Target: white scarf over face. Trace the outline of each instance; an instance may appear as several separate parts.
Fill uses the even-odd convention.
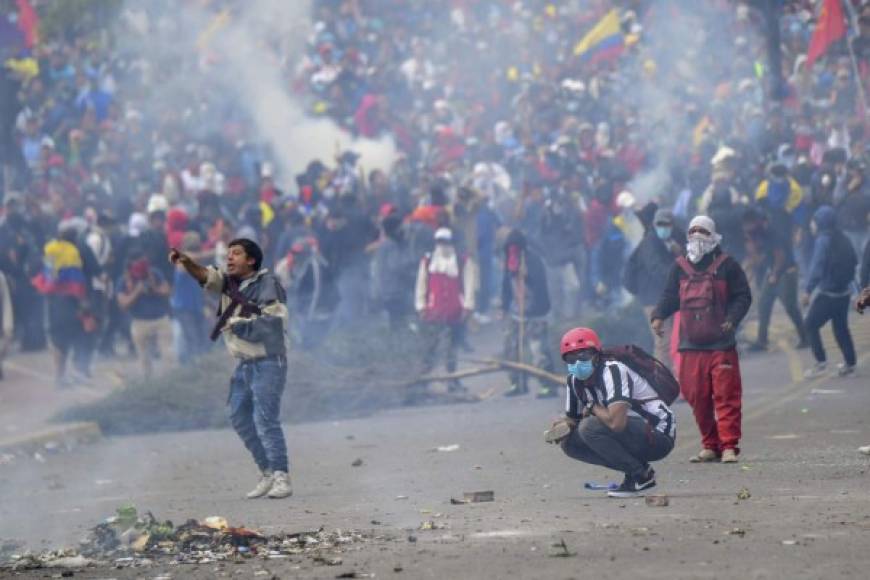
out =
[[[710,232],[709,234],[695,233],[688,235],[687,248],[687,256],[690,262],[697,263],[701,261],[703,257],[713,251],[721,242],[722,236],[716,232],[715,222],[710,218],[706,216],[697,216],[690,221],[689,230],[695,227],[700,227]]]
[[[451,245],[441,244],[436,245],[431,257],[428,270],[430,274],[443,274],[448,276],[454,278],[459,276],[459,264],[455,249]]]

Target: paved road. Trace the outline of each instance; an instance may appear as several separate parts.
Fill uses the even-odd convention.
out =
[[[870,562],[870,458],[856,453],[857,446],[870,444],[870,361],[864,356],[864,374],[847,379],[826,378],[797,384],[790,378],[809,354],[788,352],[744,359],[746,417],[743,462],[738,465],[691,465],[685,460],[697,447],[696,429],[685,404],[678,406],[679,432],[676,452],[658,466],[660,492],[670,495],[670,507],[652,508],[640,500],[615,500],[581,490],[583,481],[616,477],[602,469],[575,463],[542,442],[541,432],[560,411],[560,401],[489,399],[477,404],[397,410],[358,420],[289,426],[296,495],[287,501],[245,501],[239,497],[254,481],[254,469],[234,434],[224,431],[107,439],[94,445],[47,457],[45,463],[21,460],[0,467],[0,538],[21,540],[36,549],[74,543],[89,528],[127,501],[174,521],[217,515],[268,532],[328,528],[376,529],[384,538],[344,555],[342,567],[323,567],[306,560],[256,562],[242,566],[185,568],[157,566],[144,573],[149,579],[167,571],[175,577],[250,577],[263,568],[281,577],[332,578],[344,572],[373,573],[380,578],[578,578],[599,575],[609,578],[865,578]],[[494,503],[452,506],[448,498],[473,490],[495,490]],[[98,570],[75,575],[88,578],[135,578],[144,571]],[[563,539],[575,557],[552,558],[552,544]],[[409,534],[430,518],[444,529],[412,532],[418,541],[408,542]],[[433,451],[437,446],[459,444],[454,452]],[[746,487],[752,497],[738,501],[737,491]],[[363,466],[350,466],[359,457]]]

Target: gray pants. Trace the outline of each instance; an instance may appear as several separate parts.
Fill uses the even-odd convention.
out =
[[[445,353],[445,366],[448,373],[454,373],[457,369],[457,350],[462,339],[464,322],[458,321],[454,323],[443,323],[427,322],[422,324],[421,329],[424,342],[423,365],[421,375],[428,374],[435,368],[440,344],[444,343]]]
[[[581,420],[577,428],[561,442],[561,447],[568,456],[583,462],[602,466],[625,473],[630,476],[644,476],[649,462],[663,459],[673,450],[674,442],[671,438],[656,430],[650,428],[646,421],[638,417],[628,417],[626,428],[621,433],[612,430],[596,417],[590,416]]]
[[[519,320],[513,317],[506,321],[503,348],[503,356],[505,360],[518,362],[536,366],[550,372],[556,371],[549,347],[549,326],[546,318],[526,318],[523,327],[523,360],[520,360],[520,327]],[[528,379],[526,373],[509,372],[511,383],[526,389]],[[549,387],[550,385],[542,380],[538,379],[542,387]]]

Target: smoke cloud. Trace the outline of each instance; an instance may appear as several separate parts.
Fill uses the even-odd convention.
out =
[[[654,162],[650,168],[637,176],[628,186],[640,203],[669,194],[671,168],[686,164],[692,149],[692,135],[700,119],[694,111],[709,109],[712,102],[716,106],[716,87],[724,79],[732,78],[731,72],[748,63],[744,50],[755,43],[758,31],[745,30],[753,38],[739,40],[726,36],[726,31],[733,30],[734,23],[722,20],[735,18],[735,11],[722,12],[716,3],[698,2],[663,2],[655,5],[644,18],[642,56],[628,91],[634,92],[641,134],[646,140]],[[725,121],[719,116],[715,122]]]
[[[306,39],[312,30],[310,1],[252,0],[238,4],[238,10],[219,12],[202,2],[159,2],[142,5],[130,3],[126,9],[120,49],[134,59],[143,59],[143,82],[152,86],[139,88],[148,95],[148,112],[160,118],[179,111],[189,125],[194,117],[202,134],[223,130],[227,120],[239,120],[239,139],[266,145],[276,166],[276,174],[285,185],[313,159],[332,160],[338,150],[352,149],[361,155],[360,164],[367,169],[388,169],[398,156],[394,142],[388,136],[378,140],[355,138],[330,119],[314,117],[307,113],[304,99],[293,91],[293,75],[304,53]],[[158,70],[149,70],[155,62]]]

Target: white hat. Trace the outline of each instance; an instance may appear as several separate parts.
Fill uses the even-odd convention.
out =
[[[715,236],[717,234],[716,230],[716,226],[714,220],[707,216],[699,215],[691,220],[688,229],[690,230],[695,227],[699,227],[706,230]]]
[[[436,230],[434,237],[435,241],[445,241],[449,242],[453,240],[452,232],[449,228],[443,227]]]
[[[164,212],[168,210],[169,206],[168,199],[167,201],[166,197],[160,194],[153,194],[148,201],[146,210],[149,215],[156,212]]]
[[[736,153],[733,149],[726,146],[721,146],[717,151],[715,155],[710,160],[711,165],[718,165],[732,158],[736,157]]]

